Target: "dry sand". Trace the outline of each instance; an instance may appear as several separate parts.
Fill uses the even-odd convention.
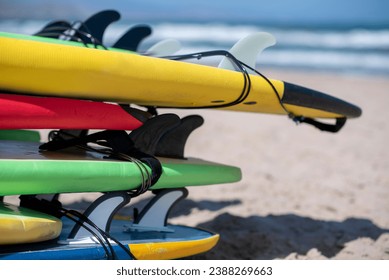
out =
[[[198,258],[215,259],[321,259],[325,258],[340,259],[389,259],[389,152],[387,146],[389,139],[389,111],[387,107],[389,100],[389,79],[371,77],[266,71],[268,76],[313,88],[336,96],[358,105],[364,110],[361,118],[350,120],[338,134],[325,133],[305,124],[297,126],[285,117],[231,112],[200,112],[206,123],[196,131],[188,144],[187,155],[193,155],[242,167],[243,181],[232,185],[192,189],[189,198],[172,222],[201,226],[221,233],[221,241],[214,250]]]
[[[174,112],[180,115],[199,114],[205,118],[205,124],[195,131],[187,142],[186,155],[241,167],[243,180],[235,184],[189,188],[189,197],[177,206],[171,216],[169,223],[203,227],[221,233],[220,243],[211,251],[192,258],[195,259],[389,259],[389,154],[387,146],[389,139],[389,79],[385,77],[336,75],[287,71],[274,71],[268,69],[263,72],[270,77],[295,83],[331,94],[358,105],[364,110],[361,118],[350,120],[338,134],[325,133],[305,124],[297,126],[285,116],[206,110],[173,110],[159,112]],[[99,194],[72,194],[61,197],[68,207],[81,208]],[[141,207],[151,195],[145,195],[134,200],[132,204]],[[131,207],[123,209],[122,214],[131,213]]]

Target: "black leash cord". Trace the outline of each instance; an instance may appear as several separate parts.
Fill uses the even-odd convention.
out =
[[[303,116],[297,116],[286,108],[278,91],[272,82],[264,75],[255,69],[250,66],[239,60],[227,51],[219,50],[221,51],[211,51],[180,55],[163,57],[164,58],[173,60],[200,59],[204,57],[215,56],[221,55],[229,58],[232,63],[243,73],[244,77],[244,84],[243,89],[241,94],[235,101],[228,103],[223,104],[215,105],[192,107],[182,107],[180,108],[187,109],[220,108],[232,106],[241,103],[246,99],[250,92],[251,87],[251,83],[250,76],[247,71],[246,68],[251,70],[258,75],[264,79],[271,87],[278,100],[281,107],[285,111],[289,118],[293,120],[296,124],[302,123],[306,123],[312,125],[317,128],[323,131],[335,133],[339,131],[343,127],[346,122],[347,118],[345,117],[336,118],[336,124],[328,124],[320,122],[312,118],[308,118]]]
[[[104,231],[91,221],[88,217],[81,213],[75,210],[68,210],[62,207],[61,203],[57,199],[57,195],[50,201],[43,199],[39,199],[34,195],[21,195],[20,198],[20,205],[34,210],[52,215],[58,218],[65,217],[69,219],[75,223],[89,232],[96,240],[102,247],[106,255],[107,259],[117,259],[117,257],[110,241],[111,240],[124,250],[132,259],[136,259],[134,255],[129,251],[131,250],[122,244],[118,240],[114,238],[108,233]]]
[[[44,29],[44,32],[39,32],[39,36],[43,37],[54,36],[64,36],[64,38],[66,38],[82,43],[85,47],[89,47],[87,42],[82,38],[82,36],[87,37],[91,41],[95,49],[101,48],[105,50],[108,50],[108,48],[104,46],[102,42],[101,42],[90,34],[88,31],[87,32],[79,30],[78,28],[74,27],[77,24],[79,24],[87,30],[88,30],[89,30],[87,26],[82,22],[80,21],[76,21],[78,22],[73,23],[71,27],[55,26],[49,27]],[[72,35],[71,32],[75,32]]]
[[[88,218],[80,212],[73,210],[68,210],[61,208],[60,210],[62,214],[84,228],[94,236],[103,248],[106,254],[108,259],[117,259],[116,254],[109,239],[116,243],[119,247],[125,251],[132,259],[136,259],[134,255],[131,253],[130,249],[125,246],[119,241],[106,232],[101,229]],[[96,230],[101,236],[101,237],[92,230],[92,228]],[[74,215],[77,219],[73,217]],[[91,228],[88,227],[88,224]]]
[[[287,114],[289,115],[293,114],[287,110],[282,101],[280,95],[277,90],[273,83],[264,75],[255,69],[251,67],[243,62],[239,60],[228,51],[221,50],[211,51],[180,55],[172,56],[166,56],[162,58],[174,60],[199,59],[204,57],[219,56],[224,56],[228,58],[244,75],[244,84],[243,88],[242,93],[236,100],[230,103],[225,104],[205,106],[193,107],[184,107],[185,109],[194,108],[214,108],[227,107],[235,105],[241,103],[246,99],[250,92],[251,86],[251,80],[246,68],[251,70],[261,77],[270,85],[276,96],[280,104]]]
[[[288,116],[292,118],[296,116],[288,110],[284,105],[282,101],[281,97],[278,91],[272,82],[264,75],[255,69],[248,65],[240,61],[240,63],[246,67],[254,72],[261,77],[270,85],[276,96],[281,106]]]
[[[127,190],[127,193],[131,195],[132,199],[133,198],[147,192],[152,185],[152,175],[146,167],[144,163],[139,160],[135,158],[122,153],[113,152],[112,150],[108,149],[96,149],[86,145],[76,145],[76,147],[77,147],[84,150],[89,151],[100,153],[121,160],[132,162],[137,166],[140,171],[142,179],[142,182],[140,186],[134,190]]]
[[[108,50],[108,48],[104,46],[102,42],[99,41],[99,40],[92,36],[90,31],[87,25],[82,21],[77,21],[72,24],[72,28],[71,30],[80,35],[82,35],[90,39],[94,46],[94,48],[98,48],[99,46],[106,50]],[[86,32],[79,30],[79,26],[78,28],[74,27],[78,24],[86,30]],[[86,46],[88,45],[80,38]]]
[[[163,58],[173,60],[201,59],[204,57],[223,56],[228,58],[239,70],[243,74],[244,82],[242,91],[238,97],[234,101],[226,103],[221,104],[209,105],[193,107],[179,107],[185,109],[204,109],[223,108],[233,106],[241,103],[249,96],[251,88],[251,80],[249,75],[247,71],[241,62],[235,57],[227,51],[221,50],[216,50],[212,51],[202,52],[189,54],[161,57]],[[173,108],[171,107],[166,107],[162,106],[159,108]]]
[[[113,157],[121,160],[128,161],[132,162],[137,165],[138,169],[141,171],[142,181],[141,186],[134,190],[129,190],[127,191],[131,196],[133,198],[140,195],[149,190],[149,189],[152,185],[152,175],[146,167],[144,163],[138,159],[125,154],[111,151],[107,151],[107,155],[113,156]],[[89,147],[86,147],[94,151],[102,153],[104,151],[94,149]]]
[[[103,241],[101,237],[91,229],[84,224],[87,222],[81,222],[79,218],[78,219],[73,217],[74,216],[70,214],[68,210],[62,209],[61,213],[66,217],[74,222],[86,230],[93,235],[93,236],[103,248],[107,257],[107,259],[114,259],[114,254],[115,254],[111,246],[110,251],[107,247],[107,243]]]
[[[140,171],[142,179],[142,182],[140,186],[134,190],[128,190],[127,193],[131,195],[132,198],[140,195],[149,190],[153,183],[153,175],[146,167],[145,163],[136,158],[135,158],[123,153],[113,151],[111,148],[103,149],[97,149],[92,147],[85,144],[75,144],[71,145],[83,150],[88,151],[99,153],[115,159],[127,161],[132,162],[137,166]],[[59,132],[57,131],[51,131],[49,135],[49,139],[54,143],[56,138],[63,139],[59,134],[63,134],[73,139],[77,139],[77,137],[64,131]],[[104,147],[106,143],[102,141],[98,141],[94,143]]]

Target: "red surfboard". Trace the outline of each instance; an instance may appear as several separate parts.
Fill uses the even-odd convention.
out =
[[[39,97],[24,95],[6,94],[0,93],[0,129],[100,129],[123,130],[133,130],[141,126],[148,118],[148,113],[129,107],[125,107],[115,104],[92,101],[50,97]]]

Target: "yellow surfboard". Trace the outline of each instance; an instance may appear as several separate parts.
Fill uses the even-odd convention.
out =
[[[64,219],[64,227],[62,221],[52,216],[25,208],[5,203],[0,203],[0,259],[37,259],[41,260],[46,259],[105,259],[107,256],[102,248],[101,244],[96,243],[84,244],[79,243],[67,244],[63,242],[64,238],[67,234],[71,225],[69,220]],[[160,232],[156,231],[140,232],[135,231],[131,232],[123,232],[128,221],[118,220],[114,220],[111,234],[118,238],[123,245],[128,247],[136,259],[147,260],[177,259],[190,256],[211,250],[217,243],[219,239],[220,235],[206,230],[183,226],[177,226],[169,225],[170,232]],[[120,253],[119,258],[128,257],[117,244],[112,243],[114,250]],[[37,243],[42,241],[48,241],[40,244],[27,244],[30,243]],[[13,245],[24,244],[23,247]]]
[[[314,118],[330,118],[357,117],[362,113],[358,107],[329,95],[280,81],[250,74],[247,96],[235,105],[230,105],[241,98],[247,79],[239,72],[191,63],[138,55],[130,53],[87,48],[0,36],[0,90],[17,93],[108,101],[152,106],[184,108],[206,108],[226,105],[223,109],[274,114],[289,114]]]
[[[3,245],[38,242],[50,240],[56,238],[60,235],[62,227],[62,221],[52,216],[25,208],[20,207],[4,203],[0,203],[0,246]]]

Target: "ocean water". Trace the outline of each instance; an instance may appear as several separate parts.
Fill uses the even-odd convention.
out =
[[[269,67],[287,69],[305,69],[309,70],[378,75],[389,76],[389,28],[377,26],[373,28],[287,28],[268,25],[264,26],[253,24],[241,24],[190,22],[168,22],[162,21],[149,23],[153,29],[153,34],[142,42],[141,49],[145,50],[154,43],[167,38],[174,38],[181,42],[182,48],[179,53],[188,53],[212,50],[228,50],[240,39],[255,32],[264,31],[273,34],[277,40],[277,44],[267,49],[258,57],[257,62],[258,67]],[[12,32],[26,34],[32,34],[49,22],[45,20],[0,20],[0,31]],[[104,37],[104,45],[111,46],[127,29],[137,23],[121,21],[110,26],[107,30]]]

